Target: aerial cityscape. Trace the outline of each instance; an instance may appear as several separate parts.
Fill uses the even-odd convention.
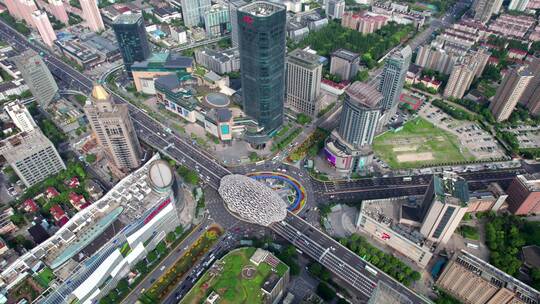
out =
[[[540,304],[540,0],[8,0],[0,0],[0,304],[157,304],[323,304]]]

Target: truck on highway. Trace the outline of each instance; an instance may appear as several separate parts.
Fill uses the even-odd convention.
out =
[[[404,177],[403,180],[405,182],[411,182],[412,181],[412,177],[408,176],[409,177]]]
[[[372,267],[366,264],[365,267],[365,269],[373,275],[376,276],[378,274],[377,270],[376,270]]]

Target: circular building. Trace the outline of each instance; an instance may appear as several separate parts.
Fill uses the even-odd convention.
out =
[[[287,204],[279,195],[279,194],[264,184],[247,176],[234,174],[223,177],[220,182],[219,193],[223,199],[229,211],[246,221],[258,224],[264,226],[268,226],[273,223],[285,219],[287,212]]]
[[[164,160],[160,159],[152,162],[149,167],[148,171],[148,175],[150,183],[153,189],[157,192],[163,193],[169,190],[173,183],[174,179],[174,174],[169,164]]]
[[[204,101],[210,106],[214,108],[223,108],[229,106],[230,102],[230,100],[228,96],[222,93],[215,92],[207,94],[204,98]]]

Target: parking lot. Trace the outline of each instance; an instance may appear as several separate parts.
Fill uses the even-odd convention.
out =
[[[504,130],[515,134],[519,143],[520,148],[540,148],[540,127],[536,126],[518,126],[514,127],[510,127]]]
[[[419,115],[439,127],[457,136],[460,142],[475,158],[480,160],[487,159],[499,159],[505,157],[505,152],[503,148],[499,146],[495,138],[489,133],[480,127],[477,122],[455,120],[438,108],[429,103],[425,103],[419,110]]]

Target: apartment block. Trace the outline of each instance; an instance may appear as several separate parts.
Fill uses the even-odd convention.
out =
[[[22,132],[0,141],[0,154],[12,168],[25,185],[29,187],[41,182],[50,176],[56,174],[65,168],[65,164],[58,153],[53,144],[39,129],[35,129],[28,132]]]
[[[454,254],[436,281],[436,285],[463,303],[486,304],[519,304],[540,303],[540,294],[536,290],[484,261],[463,250]]]
[[[513,68],[506,74],[497,90],[496,94],[488,107],[497,121],[500,122],[508,119],[521,97],[523,93],[534,76],[527,66],[522,66]]]
[[[508,198],[507,197],[508,206],[508,210],[514,214],[519,215],[526,215],[540,213],[540,176],[530,175],[517,175],[513,180],[507,190]]]

